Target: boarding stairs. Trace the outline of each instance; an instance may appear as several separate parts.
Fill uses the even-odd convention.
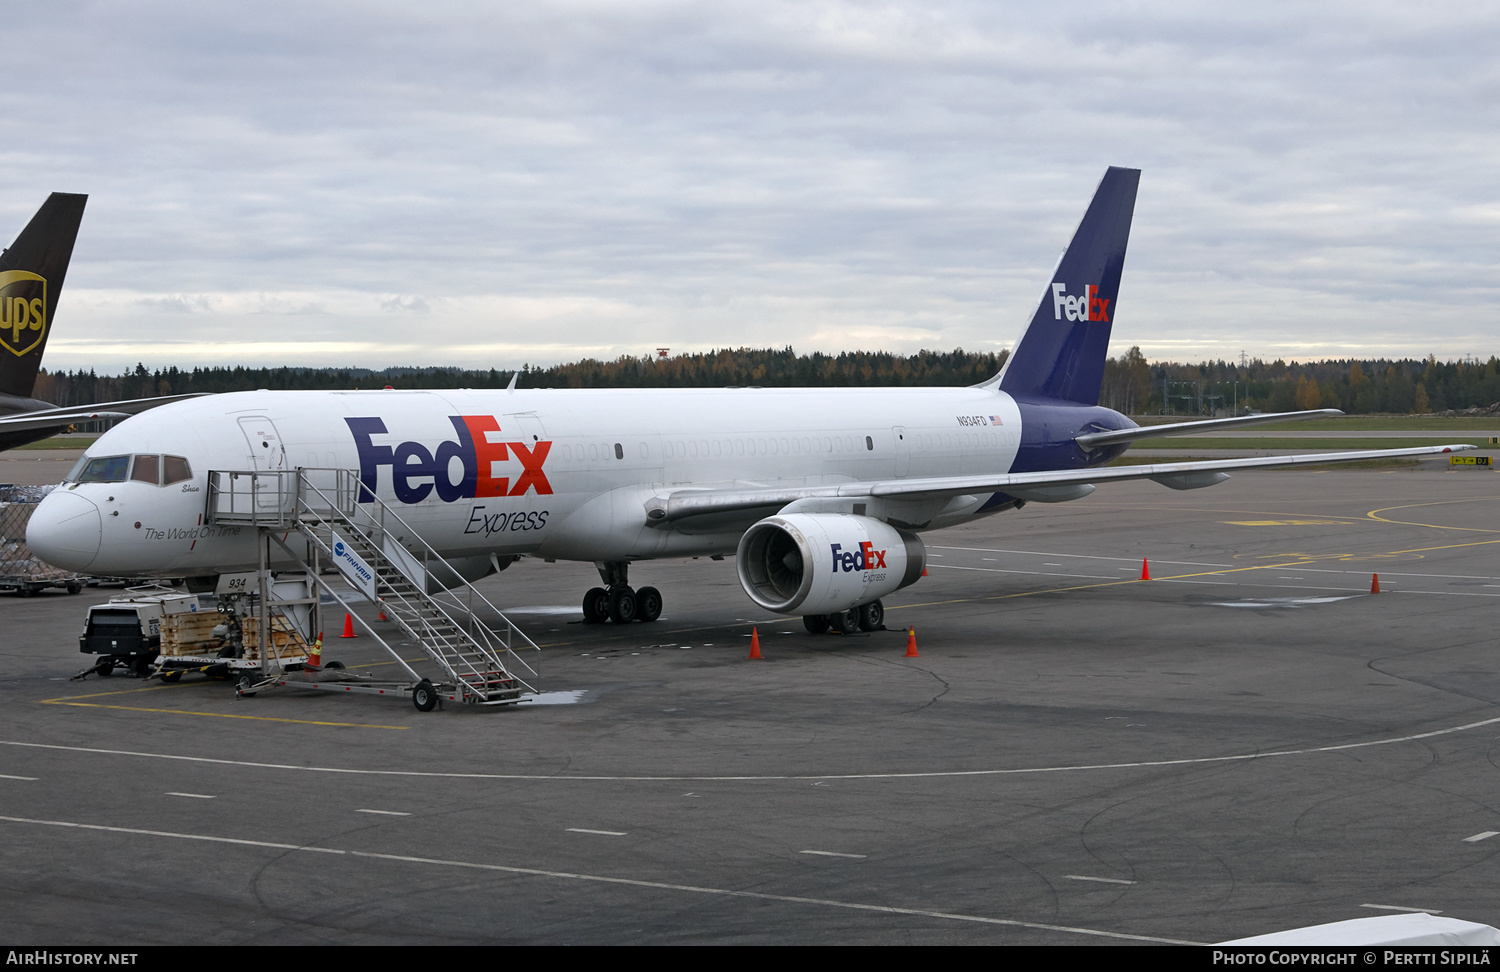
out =
[[[438,668],[454,697],[470,705],[512,704],[536,690],[515,672],[518,667],[536,675],[516,651],[540,648],[428,544],[395,510],[361,485],[354,470],[301,468],[293,470],[210,471],[205,523],[256,527],[263,539],[262,573],[271,561],[291,559],[352,615],[342,597],[320,576],[319,567],[336,565],[351,585],[373,601]],[[415,681],[423,679],[379,631],[361,621],[364,627]],[[280,558],[270,554],[271,543],[282,549]]]

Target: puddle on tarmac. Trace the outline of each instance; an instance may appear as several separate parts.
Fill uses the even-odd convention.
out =
[[[579,703],[587,690],[562,690],[564,691],[544,692],[533,695],[523,694],[520,699],[521,702],[537,705],[567,705]]]
[[[1237,608],[1270,608],[1293,609],[1336,602],[1368,595],[1359,594],[1355,595],[1304,597],[1292,597],[1249,599],[1231,602],[1210,602],[1210,606]]]

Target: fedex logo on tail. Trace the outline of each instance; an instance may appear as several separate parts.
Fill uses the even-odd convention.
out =
[[[396,499],[405,504],[417,504],[434,492],[444,502],[481,497],[519,497],[533,489],[537,495],[549,495],[553,492],[543,468],[552,444],[549,440],[528,445],[521,441],[491,442],[490,435],[502,432],[494,416],[450,416],[457,440],[442,441],[433,452],[419,442],[408,441],[393,445],[376,445],[374,437],[387,434],[385,423],[377,417],[345,418],[358,449],[361,485],[359,502],[370,502],[377,488],[379,467],[390,466]],[[509,476],[494,477],[492,464],[514,458],[521,463],[521,471],[513,483]],[[459,459],[463,475],[456,483],[451,477],[452,459]]]
[[[857,550],[843,550],[842,545],[837,543],[831,544],[833,567],[834,572],[860,571],[885,568],[886,550],[874,550],[872,543],[866,541],[860,543]]]
[[[1066,283],[1056,282],[1051,285],[1056,320],[1083,321],[1097,321],[1110,322],[1109,305],[1113,300],[1097,296],[1099,288],[1095,285],[1086,285],[1084,294],[1077,296],[1066,296]]]

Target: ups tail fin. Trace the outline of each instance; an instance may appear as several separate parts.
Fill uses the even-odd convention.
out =
[[[1060,260],[1030,324],[1002,370],[993,383],[1006,392],[1097,405],[1141,170],[1111,167],[1105,173],[1088,208]]]
[[[52,193],[7,250],[0,254],[0,393],[24,397],[31,395],[88,196],[81,194]]]

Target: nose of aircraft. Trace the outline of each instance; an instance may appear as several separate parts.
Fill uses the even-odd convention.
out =
[[[87,499],[62,488],[47,495],[37,507],[28,523],[26,537],[27,546],[37,557],[54,566],[69,570],[83,571],[98,555],[102,534],[99,508]]]

